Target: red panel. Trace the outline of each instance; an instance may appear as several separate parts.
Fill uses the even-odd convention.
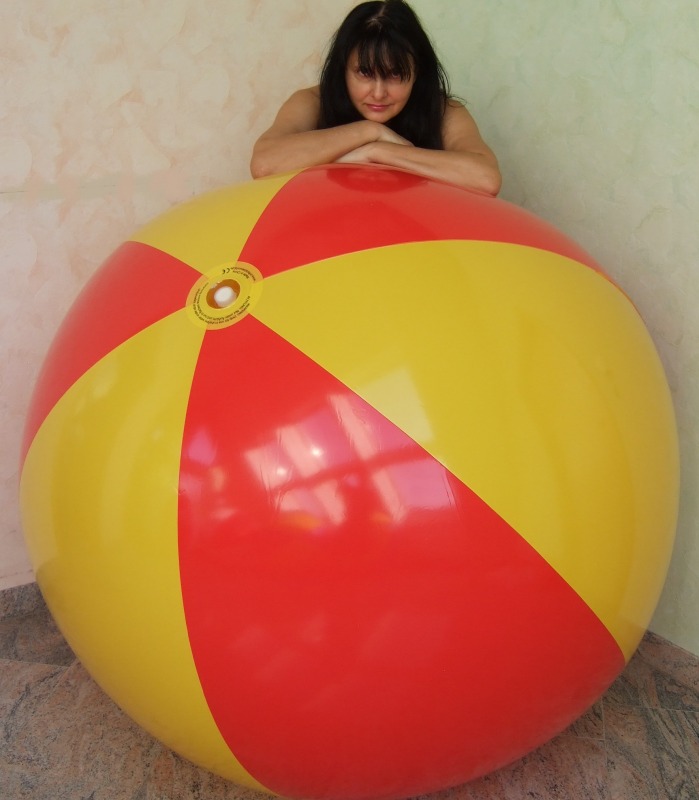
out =
[[[58,331],[46,356],[36,384],[26,422],[21,454],[22,464],[36,432],[55,403],[78,378],[106,354],[144,328],[175,311],[185,307],[189,291],[201,274],[169,255],[142,243],[126,242],[114,252],[86,284]]]
[[[271,790],[290,797],[394,797],[420,794],[465,781],[508,762],[556,734],[598,698],[624,665],[615,641],[567,584],[496,514],[404,434],[320,368],[250,316],[236,326],[206,335],[196,371],[185,430],[180,493],[180,554],[183,595],[191,645],[206,697],[222,734],[245,768]]]
[[[386,168],[332,165],[305,170],[287,183],[270,202],[251,234],[241,254],[241,260],[257,267],[266,276],[314,261],[371,248],[407,242],[448,239],[498,241],[530,246],[555,252],[602,271],[585,251],[552,226],[524,210],[507,202],[447,184],[428,180],[414,174]]]

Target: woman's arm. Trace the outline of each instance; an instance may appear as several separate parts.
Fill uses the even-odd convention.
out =
[[[367,143],[337,159],[343,163],[375,163],[398,167],[497,196],[501,186],[501,177],[497,160],[493,152],[483,140],[473,118],[463,105],[451,100],[446,109],[443,126],[443,150],[398,147],[389,142],[378,141]]]
[[[320,100],[317,87],[297,91],[281,107],[272,126],[261,135],[254,146],[250,167],[252,177],[257,178],[317,165],[335,162],[343,156],[369,143],[383,141],[400,147],[411,144],[380,123],[363,120],[327,129],[317,130],[320,110]]]

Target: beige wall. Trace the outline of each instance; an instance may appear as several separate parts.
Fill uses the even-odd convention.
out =
[[[17,517],[17,451],[27,402],[40,361],[71,300],[98,264],[137,226],[176,202],[210,188],[246,179],[250,146],[288,92],[314,80],[325,40],[352,2],[292,0],[169,0],[168,4],[145,0],[8,0],[0,8],[0,267],[4,290],[0,298],[2,401],[0,468],[0,589],[32,580]],[[694,0],[674,0],[669,5],[647,0],[528,0],[527,4],[508,0],[413,0],[446,61],[456,93],[466,98],[482,129],[500,156],[505,177],[503,196],[533,210],[575,238],[605,265],[641,309],[664,361],[676,402],[683,452],[683,492],[678,542],[668,584],[652,628],[677,643],[699,654],[699,527],[697,504],[699,481],[699,270],[699,152],[699,79]]]

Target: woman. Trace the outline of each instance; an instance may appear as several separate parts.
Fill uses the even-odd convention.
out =
[[[297,91],[282,105],[272,126],[255,142],[250,169],[255,178],[327,163],[375,163],[397,167],[495,195],[500,191],[501,179],[496,157],[481,137],[474,119],[463,105],[450,96],[448,80],[432,46],[415,13],[404,0],[378,0],[361,3],[350,12],[334,36],[318,86]]]

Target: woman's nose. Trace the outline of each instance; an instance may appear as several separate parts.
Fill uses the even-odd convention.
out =
[[[372,87],[372,95],[377,98],[381,98],[385,97],[387,93],[387,89],[386,82],[381,78],[375,78]]]

